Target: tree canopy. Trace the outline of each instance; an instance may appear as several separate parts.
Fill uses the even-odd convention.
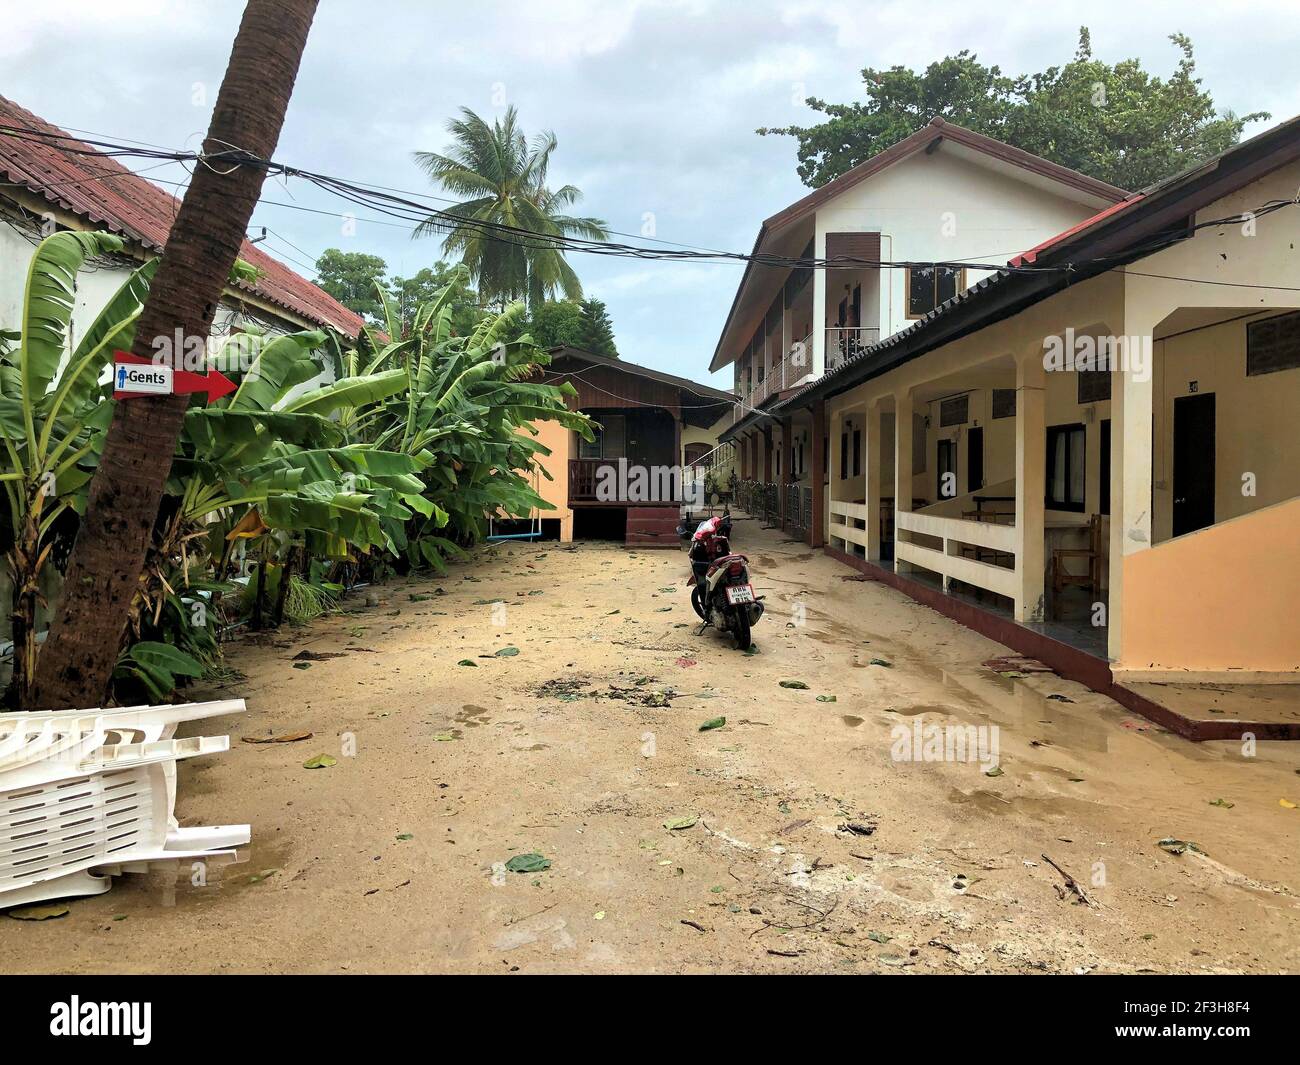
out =
[[[378,256],[357,252],[345,252],[333,247],[322,252],[315,265],[317,274],[316,284],[345,307],[373,321],[382,319],[383,311],[372,283],[374,279],[382,278],[388,268],[386,262]]]
[[[1169,35],[1181,56],[1167,80],[1149,74],[1135,58],[1110,64],[1094,58],[1088,28],[1081,26],[1076,54],[1062,67],[1051,66],[1037,74],[1009,76],[965,49],[929,65],[922,74],[902,66],[862,70],[866,103],[833,104],[811,96],[805,103],[827,119],[814,125],[758,129],[760,135],[790,135],[798,140],[799,177],[809,186],[818,188],[917,130],[938,116],[1131,191],[1143,188],[1235,145],[1246,123],[1270,117],[1265,111],[1241,115],[1217,111],[1210,93],[1196,76],[1192,42],[1182,34]]]
[[[386,312],[375,284],[380,285],[395,305],[398,321],[408,328],[417,308],[450,288],[446,303],[451,309],[451,336],[467,336],[481,317],[477,298],[467,282],[465,271],[443,261],[421,269],[409,278],[386,277],[387,263],[377,255],[331,248],[325,250],[316,262],[317,285],[344,305],[373,323],[386,323]]]
[[[603,301],[589,297],[581,302],[577,346],[593,353],[615,358],[618,354],[612,324]]]
[[[557,301],[546,301],[534,310],[525,328],[539,347],[547,349],[559,346],[581,346],[582,330],[582,311],[578,304],[567,300]]]
[[[543,132],[529,142],[519,125],[513,106],[491,125],[467,107],[448,127],[455,141],[446,153],[416,152],[415,160],[428,176],[461,201],[426,219],[416,230],[416,235],[444,235],[444,252],[457,255],[469,270],[484,304],[503,304],[512,300],[526,300],[531,309],[558,292],[568,299],[579,299],[582,291],[579,280],[560,249],[544,238],[571,235],[603,241],[609,235],[600,219],[567,215],[564,211],[581,199],[582,193],[572,184],[553,190],[546,186],[549,166],[558,142],[553,132]],[[493,234],[492,227],[507,226],[543,235],[526,243]]]

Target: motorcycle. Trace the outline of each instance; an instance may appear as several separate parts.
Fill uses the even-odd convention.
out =
[[[704,521],[694,534],[689,554],[692,570],[690,581],[692,607],[703,622],[699,633],[711,625],[734,636],[738,650],[747,650],[751,645],[751,630],[764,613],[763,597],[756,596],[749,575],[747,558],[742,554],[732,552],[729,540],[731,523],[729,513],[725,512],[722,516]]]

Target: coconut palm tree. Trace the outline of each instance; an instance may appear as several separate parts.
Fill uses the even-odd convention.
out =
[[[462,118],[448,123],[455,142],[447,154],[417,152],[414,159],[430,178],[461,200],[442,214],[430,216],[415,231],[416,237],[444,233],[444,251],[459,254],[478,287],[481,301],[502,307],[515,300],[527,300],[531,309],[559,291],[567,299],[581,299],[582,287],[559,245],[547,238],[574,236],[603,241],[609,237],[603,220],[561,214],[581,198],[581,191],[571,184],[552,191],[546,186],[547,173],[558,139],[548,131],[528,141],[519,126],[516,110],[512,107],[490,125],[470,109],[462,107]],[[532,238],[492,234],[491,226],[509,226],[540,235]],[[444,216],[466,220],[460,225]]]

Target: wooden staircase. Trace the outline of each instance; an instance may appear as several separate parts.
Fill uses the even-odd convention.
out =
[[[628,506],[627,511],[625,545],[629,547],[650,547],[677,548],[681,545],[676,532],[680,517],[678,504],[654,506]]]

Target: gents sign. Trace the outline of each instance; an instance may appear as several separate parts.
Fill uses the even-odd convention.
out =
[[[126,399],[150,396],[207,392],[209,403],[235,390],[237,385],[218,371],[202,373],[174,369],[171,365],[156,363],[147,358],[115,350],[114,379],[114,398]]]
[[[117,361],[115,365],[114,390],[115,396],[127,395],[173,395],[174,385],[174,372],[172,367],[148,364],[141,365]]]

